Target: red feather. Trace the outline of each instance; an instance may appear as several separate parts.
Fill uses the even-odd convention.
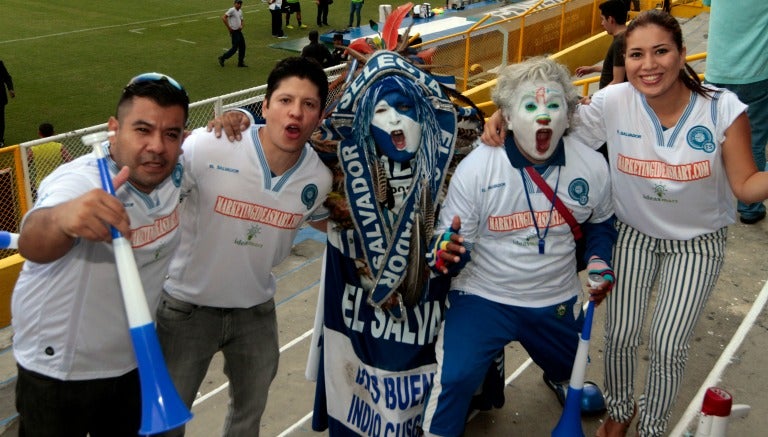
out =
[[[409,2],[400,6],[388,16],[385,22],[382,33],[382,39],[385,44],[385,47],[389,50],[393,50],[397,45],[398,30],[403,20],[413,7],[413,3]]]
[[[374,52],[374,49],[370,47],[370,45],[366,42],[365,38],[359,38],[354,40],[349,44],[349,48],[351,48],[363,54],[370,54]]]

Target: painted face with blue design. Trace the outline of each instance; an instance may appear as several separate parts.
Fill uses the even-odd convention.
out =
[[[512,101],[502,110],[509,130],[513,132],[516,145],[523,155],[534,163],[542,163],[549,159],[556,149],[558,143],[568,127],[568,108],[563,87],[555,81],[523,81],[512,96]]]
[[[371,122],[371,129],[374,140],[380,151],[393,160],[399,162],[407,161],[413,158],[420,144],[422,129],[417,120],[416,108],[413,99],[393,90],[384,93],[374,107],[374,112]]]

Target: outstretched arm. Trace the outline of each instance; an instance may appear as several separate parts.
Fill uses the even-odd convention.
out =
[[[725,132],[725,139],[722,146],[722,153],[724,165],[731,189],[737,198],[743,202],[748,203],[763,202],[768,196],[768,172],[758,170],[753,160],[751,149],[751,129],[746,112],[740,114]]]
[[[91,241],[111,241],[110,226],[113,226],[125,236],[130,237],[130,220],[120,200],[101,189],[94,189],[79,197],[49,208],[43,208],[31,212],[24,221],[19,240],[19,252],[25,258],[38,263],[52,262],[64,256],[74,245],[76,238],[84,238]],[[124,167],[113,180],[114,187],[119,187],[128,179],[129,167]]]
[[[581,66],[575,69],[576,76],[581,77],[587,74],[589,74],[596,73],[601,71],[601,67],[592,65],[594,66]]]

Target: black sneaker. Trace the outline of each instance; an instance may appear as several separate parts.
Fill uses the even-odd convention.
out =
[[[606,408],[604,397],[599,387],[593,381],[584,381],[581,396],[579,403],[581,415],[589,416],[601,414],[605,412]],[[555,394],[561,406],[565,406],[569,383],[567,382],[557,382],[550,380],[543,374],[544,382]]]
[[[237,66],[237,67],[246,68],[249,66],[243,63],[239,63]]]
[[[543,380],[547,387],[551,389],[555,394],[560,405],[564,406],[568,388],[568,382],[560,383],[548,379],[545,374],[543,376]]]
[[[766,215],[766,211],[763,211],[751,216],[747,216],[741,215],[740,218],[740,222],[744,224],[749,224],[747,225],[755,224],[765,219]]]
[[[224,56],[219,56],[218,58],[218,62],[221,67],[224,67],[224,61],[225,61],[223,57]]]

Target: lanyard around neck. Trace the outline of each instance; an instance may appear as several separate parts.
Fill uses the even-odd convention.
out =
[[[557,175],[554,192],[552,193],[551,204],[546,225],[542,236],[539,226],[536,219],[536,215],[532,204],[528,190],[525,186],[525,174],[523,168],[519,169],[522,178],[524,183],[525,193],[529,209],[538,239],[538,248],[539,254],[545,254],[545,239],[549,230],[555,205],[557,198],[556,193],[559,185],[560,169],[560,165],[557,168]],[[542,193],[546,196],[546,194],[542,189]],[[535,168],[530,170],[536,172]]]

